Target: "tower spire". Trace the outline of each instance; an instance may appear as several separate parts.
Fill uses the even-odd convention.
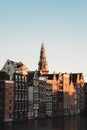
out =
[[[48,69],[48,64],[46,60],[46,55],[44,43],[42,42],[41,46],[40,55],[40,59],[38,65],[38,70],[40,71],[41,75],[46,74],[48,74],[49,70]]]

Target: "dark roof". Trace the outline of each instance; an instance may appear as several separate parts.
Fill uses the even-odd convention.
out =
[[[28,82],[29,86],[33,85],[33,80],[35,72],[36,71],[29,71],[28,76]]]
[[[83,84],[87,86],[87,82],[86,82]]]
[[[45,74],[41,76],[46,76],[48,80],[53,80],[53,78],[54,74]],[[58,81],[59,75],[59,74],[55,74]]]
[[[77,73],[71,73],[70,76],[70,82],[73,81],[71,82],[76,83],[77,77]]]
[[[85,82],[84,85],[84,89],[87,94],[87,82]]]
[[[84,87],[87,87],[87,82],[85,82],[84,85]]]
[[[28,73],[28,82],[32,82],[33,80],[34,75],[35,71],[32,71]]]
[[[5,72],[4,71],[0,71],[0,80],[10,80],[10,76]]]
[[[57,80],[59,79],[59,74],[56,74]]]
[[[17,68],[19,68],[23,66],[23,63],[22,62],[18,62],[17,64],[16,62]]]
[[[15,63],[17,66],[17,68],[19,68],[23,66],[24,64],[21,62],[17,62],[10,60],[8,61],[12,62],[10,63],[14,65]]]
[[[46,77],[48,78],[46,79],[52,80],[53,79],[53,75],[55,74],[44,74],[41,76]]]
[[[81,80],[82,73],[79,73],[80,77]]]
[[[80,77],[79,77],[81,80],[82,73],[76,73],[71,73],[70,76],[70,83],[72,79],[73,84],[74,83],[76,83],[77,77],[78,74],[79,74]]]

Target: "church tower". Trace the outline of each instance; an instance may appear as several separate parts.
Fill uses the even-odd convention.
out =
[[[40,55],[40,59],[38,65],[38,72],[39,70],[41,75],[46,74],[48,74],[49,70],[48,69],[48,64],[46,60],[46,54],[45,50],[44,43],[42,43],[41,48]]]

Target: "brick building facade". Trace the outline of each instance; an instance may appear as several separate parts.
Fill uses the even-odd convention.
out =
[[[8,74],[5,72],[0,72],[0,119],[1,123],[3,121],[12,121],[13,119],[14,104],[14,81],[10,81],[9,78],[10,78]]]

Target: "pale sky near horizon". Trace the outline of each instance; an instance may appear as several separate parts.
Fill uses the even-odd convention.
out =
[[[42,41],[43,40],[45,45],[47,58],[49,69],[49,70],[52,74],[54,70],[56,73],[63,72],[73,72],[71,73],[76,72],[80,73],[82,71],[85,76],[86,81],[87,79],[87,63],[86,59],[87,55],[87,0],[0,0],[0,69],[2,68],[8,58],[9,59],[18,62],[20,61],[24,63],[29,69],[30,70],[36,70],[38,67],[38,63],[40,54],[40,50]]]

